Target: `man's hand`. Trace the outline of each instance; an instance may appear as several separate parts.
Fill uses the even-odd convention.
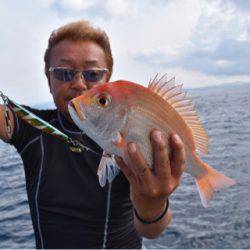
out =
[[[2,105],[0,105],[0,139],[4,140],[5,141],[10,138],[8,138],[8,136],[6,132],[6,124],[5,115],[4,106]],[[9,115],[10,115],[11,131],[11,135],[10,137],[12,138],[13,133],[14,129],[14,116],[12,110],[10,110]]]
[[[130,183],[131,190],[130,194],[132,202],[139,216],[144,220],[151,221],[159,217],[163,212],[166,206],[166,202],[171,193],[177,188],[180,183],[180,179],[185,167],[185,155],[184,146],[179,136],[175,134],[170,134],[169,143],[171,150],[171,156],[169,159],[169,154],[166,143],[164,140],[160,131],[155,130],[151,134],[151,140],[153,151],[153,167],[150,169],[145,160],[142,156],[138,145],[132,142],[128,146],[128,153],[130,161],[130,165],[126,165],[122,159],[117,157],[117,162],[120,168]],[[135,224],[139,225],[142,236],[147,237],[147,231],[151,231],[150,235],[158,236],[167,225],[169,222],[170,216],[168,213],[168,222],[166,218],[164,222],[146,225],[145,226],[137,221]]]

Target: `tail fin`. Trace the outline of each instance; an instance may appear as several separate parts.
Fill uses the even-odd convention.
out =
[[[197,157],[198,162],[197,163],[204,169],[206,173],[199,176],[195,178],[196,182],[199,192],[202,204],[204,207],[208,207],[209,200],[212,198],[213,192],[223,188],[229,187],[236,184],[236,182],[232,179],[228,177],[217,171]]]

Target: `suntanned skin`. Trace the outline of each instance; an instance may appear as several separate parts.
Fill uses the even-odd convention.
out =
[[[62,67],[71,68],[77,70],[82,70],[92,68],[107,68],[107,66],[104,52],[101,47],[97,44],[91,41],[85,41],[73,42],[69,40],[63,40],[56,45],[52,50],[50,64],[51,67]],[[50,73],[49,79],[50,91],[53,97],[55,104],[60,112],[67,118],[71,120],[68,110],[68,102],[75,97],[79,96],[85,91],[93,86],[93,84],[87,82],[78,74],[73,81],[65,83],[54,78],[53,73]],[[108,81],[108,75],[106,74],[102,81],[103,82]]]
[[[142,156],[140,152],[139,146],[132,142],[128,145],[128,151],[131,161],[131,165],[128,167],[120,157],[119,165],[124,174],[130,182],[131,199],[140,217],[147,221],[151,221],[159,217],[166,207],[166,201],[172,192],[176,189],[180,182],[180,179],[185,167],[185,153],[183,144],[179,136],[175,134],[171,134],[169,141],[173,152],[170,160],[166,144],[163,139],[161,132],[157,130],[153,130],[150,135],[154,158],[154,162],[152,170],[149,168],[145,160]],[[153,239],[157,237],[167,226],[169,224],[172,217],[172,212],[170,211],[160,220],[156,223],[150,224],[142,224],[134,215],[134,221],[136,229],[142,236]],[[135,171],[132,171],[132,166]]]
[[[179,185],[181,176],[185,167],[185,157],[184,146],[180,138],[176,135],[171,135],[169,139],[172,151],[171,159],[169,159],[166,143],[162,139],[160,131],[152,131],[151,135],[151,141],[153,149],[154,164],[152,169],[148,168],[147,164],[141,155],[140,150],[136,144],[131,142],[127,149],[132,163],[127,166],[121,158],[117,158],[118,164],[121,170],[129,181],[131,189],[130,195],[132,202],[140,217],[149,221],[156,219],[162,214],[166,206],[166,200]],[[55,67],[66,67],[78,70],[82,70],[92,68],[107,68],[106,58],[104,52],[100,46],[92,41],[83,41],[75,42],[68,40],[63,40],[53,48],[50,60],[50,66]],[[50,91],[54,99],[54,101],[60,113],[64,115],[70,122],[71,120],[67,106],[71,99],[80,95],[85,91],[91,88],[93,85],[87,82],[78,74],[75,79],[68,83],[62,82],[54,78],[53,73],[50,73],[49,80]],[[134,215],[134,223],[137,230],[140,235],[147,238],[156,238],[167,226],[171,219],[170,209],[161,220],[156,223],[150,224],[142,224]],[[0,139],[6,139],[6,128],[5,119],[2,107],[0,105]],[[106,74],[101,82],[106,82],[110,79]],[[13,128],[13,115],[11,112],[11,122]],[[133,168],[135,171],[130,170]]]

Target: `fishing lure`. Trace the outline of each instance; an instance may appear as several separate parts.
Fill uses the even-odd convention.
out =
[[[9,112],[9,107],[16,113],[18,117],[28,123],[32,126],[48,134],[50,134],[55,137],[67,143],[68,144],[71,151],[80,153],[86,150],[98,155],[102,155],[95,151],[76,140],[74,140],[50,124],[34,114],[25,108],[15,102],[6,96],[0,91],[0,95],[3,100],[4,104],[5,117],[7,126],[6,127],[6,131],[8,140],[10,139],[11,135],[11,126]],[[101,156],[107,157],[111,157],[111,155],[107,154],[105,154]]]

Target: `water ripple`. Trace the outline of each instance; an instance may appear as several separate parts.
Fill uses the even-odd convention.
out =
[[[190,175],[184,174],[181,185],[170,198],[170,206],[173,211],[173,220],[168,229],[157,240],[144,240],[144,245],[148,248],[198,248],[222,249],[229,248],[250,248],[250,201],[249,197],[250,183],[250,109],[245,107],[250,107],[250,89],[241,88],[237,89],[216,88],[192,91],[194,101],[202,121],[209,134],[210,144],[209,154],[201,158],[211,166],[236,180],[238,185],[215,193],[210,205],[206,210],[202,207],[194,179]],[[13,147],[0,142],[0,248],[35,248],[34,239],[26,193],[24,173],[21,160]]]

